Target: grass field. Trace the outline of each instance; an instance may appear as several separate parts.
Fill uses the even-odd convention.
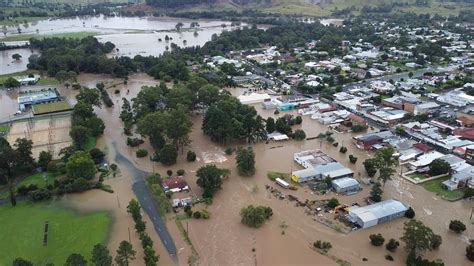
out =
[[[85,142],[84,149],[85,151],[89,151],[96,147],[96,143],[97,141],[96,137],[92,137],[92,136],[88,138],[86,144]]]
[[[54,181],[57,176],[51,173],[37,173],[23,179],[18,183],[15,185],[15,189],[23,185],[26,186],[33,184],[37,185],[40,188],[44,188],[48,186],[49,185],[53,185]],[[0,199],[3,199],[8,197],[8,193],[7,188],[2,188],[2,192],[0,192]]]
[[[40,39],[45,38],[59,37],[60,38],[72,38],[81,39],[89,36],[93,36],[99,34],[98,32],[80,31],[82,32],[68,32],[64,33],[48,34],[21,34],[9,35],[3,38],[0,38],[0,41],[26,41],[32,38]]]
[[[56,102],[33,105],[32,109],[34,114],[41,114],[58,112],[70,110],[72,109],[71,105],[66,101],[60,101]]]
[[[459,190],[451,191],[444,189],[441,185],[442,182],[450,178],[449,176],[445,176],[447,177],[437,178],[439,179],[429,181],[423,184],[423,187],[427,190],[431,192],[435,193],[440,196],[444,199],[450,201],[455,201],[460,199],[464,196],[464,192],[463,190]]]
[[[15,258],[20,257],[31,261],[36,265],[46,265],[46,263],[53,263],[56,265],[63,265],[69,255],[74,252],[79,253],[90,259],[93,245],[104,242],[107,238],[108,228],[110,224],[110,219],[106,212],[95,213],[84,215],[79,215],[73,212],[59,207],[55,204],[36,204],[21,202],[15,207],[8,205],[0,206],[0,234],[2,237],[0,244],[0,265],[10,265]],[[48,245],[43,247],[44,228],[45,221],[49,222]]]
[[[272,181],[275,181],[276,178],[278,178],[289,181],[290,179],[290,174],[288,173],[272,172],[271,171],[267,173],[267,177]]]

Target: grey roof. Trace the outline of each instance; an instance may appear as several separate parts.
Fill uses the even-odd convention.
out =
[[[382,218],[408,210],[408,207],[401,202],[397,200],[391,199],[390,199],[370,205],[361,207],[354,206],[349,208],[349,214],[352,216],[356,216],[364,222]]]
[[[360,183],[356,180],[352,178],[346,177],[342,178],[341,178],[333,180],[332,183],[333,186],[336,186],[340,188],[346,188],[354,186],[358,186],[359,184]]]
[[[438,159],[440,159],[445,161],[451,165],[451,166],[455,164],[464,162],[464,160],[454,155],[450,154],[443,156]]]

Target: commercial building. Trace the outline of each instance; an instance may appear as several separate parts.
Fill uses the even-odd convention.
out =
[[[357,193],[360,189],[360,185],[358,181],[353,178],[346,177],[342,178],[336,179],[331,182],[332,186],[336,192],[346,194],[346,195],[353,194]]]
[[[22,111],[26,110],[27,106],[31,106],[31,105],[44,103],[53,102],[59,100],[59,94],[56,89],[49,89],[47,90],[37,91],[32,93],[24,94],[18,97],[18,102],[20,110]]]
[[[294,160],[306,169],[294,171],[292,173],[292,177],[291,177],[293,181],[299,183],[317,179],[317,180],[321,180],[328,176],[333,179],[353,176],[353,171],[335,160],[319,150],[307,150],[309,151],[304,151],[294,154]]]
[[[405,204],[397,200],[391,199],[370,205],[361,207],[356,206],[348,208],[348,213],[347,218],[352,222],[356,224],[362,228],[367,228],[379,224],[393,220],[397,218],[403,217],[408,208]]]
[[[360,149],[368,150],[372,149],[373,146],[377,144],[381,144],[384,140],[388,139],[394,136],[394,134],[390,131],[380,131],[382,132],[370,133],[354,137],[353,136],[353,141],[356,146]]]

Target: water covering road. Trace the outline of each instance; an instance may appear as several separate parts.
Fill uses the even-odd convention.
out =
[[[140,203],[143,210],[147,213],[151,220],[155,229],[164,245],[166,249],[172,258],[176,258],[177,250],[174,242],[170,234],[157,209],[156,203],[153,199],[153,196],[147,187],[145,181],[145,177],[149,174],[140,170],[117,150],[115,142],[111,145],[116,151],[115,161],[122,166],[126,167],[133,174],[134,182],[132,188],[137,198]]]

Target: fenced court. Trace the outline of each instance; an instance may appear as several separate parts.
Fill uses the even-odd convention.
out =
[[[69,114],[62,114],[60,115],[52,115],[37,117],[26,118],[19,121],[13,122],[10,126],[8,133],[6,137],[9,143],[13,145],[18,138],[26,138],[33,141],[33,147],[32,151],[33,157],[37,159],[41,151],[48,151],[53,155],[53,159],[58,159],[60,150],[65,147],[72,145],[72,140],[69,135],[69,133],[71,126],[71,119]]]

